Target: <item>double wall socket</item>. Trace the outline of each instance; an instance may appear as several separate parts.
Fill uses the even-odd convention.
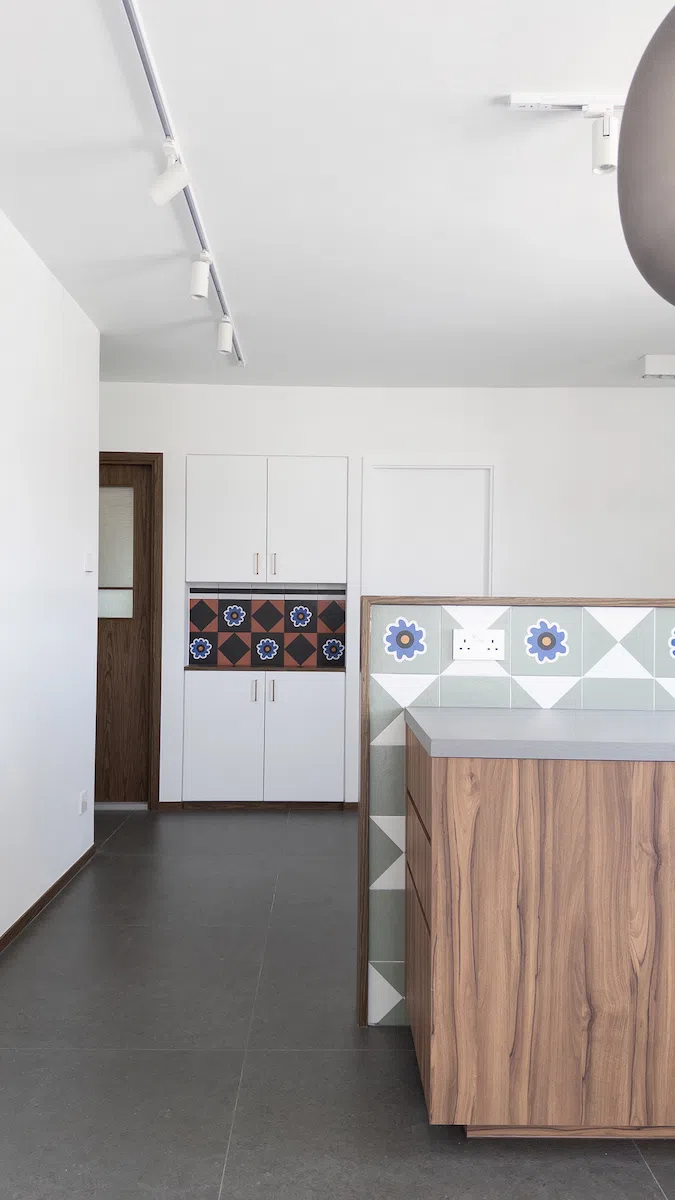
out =
[[[505,659],[505,631],[497,629],[485,629],[477,630],[455,629],[453,633],[453,660],[482,661],[500,661]]]

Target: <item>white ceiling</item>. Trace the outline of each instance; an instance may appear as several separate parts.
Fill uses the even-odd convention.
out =
[[[105,379],[333,385],[556,385],[636,383],[641,353],[675,351],[675,312],[643,282],[628,256],[618,218],[615,177],[593,177],[590,168],[590,126],[576,116],[512,112],[495,99],[512,91],[625,91],[650,35],[671,7],[671,0],[619,5],[612,0],[342,0],[137,0],[248,363],[241,369],[215,352],[215,308],[188,299],[190,253],[196,247],[181,197],[167,209],[154,208],[147,189],[161,162],[161,132],[119,0],[23,0],[5,11],[0,46],[0,205],[97,324],[103,335],[103,371]]]

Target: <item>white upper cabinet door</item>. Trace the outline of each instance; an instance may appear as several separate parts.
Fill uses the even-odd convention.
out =
[[[342,802],[344,798],[344,755],[345,673],[328,671],[289,671],[266,677],[265,777],[264,794],[266,802]]]
[[[187,455],[186,579],[191,582],[264,582],[266,578],[266,494],[267,457],[224,455]]]
[[[186,672],[183,801],[188,802],[204,802],[261,801],[263,796],[264,734],[265,712],[264,675],[232,670],[196,670]]]
[[[482,468],[366,466],[364,472],[362,556],[362,592],[367,595],[420,596],[479,596],[488,593],[489,579],[490,471]]]
[[[335,457],[270,457],[268,461],[268,544],[267,577],[269,581],[291,582],[340,583],[346,580],[347,494],[347,459]]]

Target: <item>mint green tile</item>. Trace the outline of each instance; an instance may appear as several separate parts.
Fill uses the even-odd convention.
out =
[[[657,680],[655,686],[655,708],[660,711],[672,711],[675,707],[675,699],[665,687]]]
[[[558,700],[550,707],[557,709],[580,709],[582,705],[582,683],[580,679]],[[511,706],[515,708],[540,708],[544,707],[529,695],[517,681],[512,679]]]
[[[372,964],[387,982],[398,991],[401,995],[405,995],[405,963],[403,960],[390,962],[373,961]]]
[[[370,671],[375,673],[398,672],[440,674],[441,615],[441,605],[418,605],[414,606],[398,605],[374,605],[371,610],[371,636]],[[385,648],[385,638],[390,626],[397,623],[400,618],[424,631],[422,642],[424,649],[411,657],[399,659]]]
[[[401,1001],[392,1009],[377,1023],[377,1027],[408,1026],[410,1023],[409,1015],[405,999]]]
[[[516,676],[542,673],[580,676],[582,672],[582,611],[580,607],[528,606],[514,606],[511,611],[511,673]],[[537,657],[528,652],[527,639],[531,628],[538,624],[542,619],[549,625],[554,624],[566,633],[565,644],[567,648],[566,653],[558,655],[554,660],[539,662]]]
[[[654,681],[649,679],[583,679],[583,709],[623,710],[652,710],[654,706]]]
[[[440,685],[441,706],[460,707],[509,708],[511,681],[509,677],[489,677],[441,676]]]
[[[401,710],[401,706],[392,698],[378,682],[371,677],[369,681],[369,705],[370,727],[369,735],[372,742],[395,718]]]
[[[371,747],[370,752],[369,793],[370,809],[371,815],[404,815],[406,810],[405,797],[405,750],[404,746],[384,747]]]
[[[402,961],[405,954],[405,890],[370,890],[369,895],[369,961]]]
[[[369,824],[369,884],[373,883],[382,876],[387,869],[401,856],[401,850],[383,831],[372,819]]]
[[[654,610],[647,612],[645,616],[632,631],[622,639],[621,644],[650,674],[654,675],[654,655],[655,625]]]
[[[441,671],[445,670],[453,661],[453,630],[464,627],[443,607],[441,617]],[[505,633],[505,658],[500,663],[508,673],[510,658],[510,636],[511,610],[507,609],[500,617],[488,623],[485,628],[503,629]],[[483,628],[483,624],[477,624],[476,628]]]
[[[616,639],[606,630],[588,610],[584,609],[582,613],[582,674],[588,671],[616,645]]]
[[[655,676],[671,677],[675,676],[675,661],[670,644],[671,637],[675,637],[675,608],[656,608],[655,613]]]

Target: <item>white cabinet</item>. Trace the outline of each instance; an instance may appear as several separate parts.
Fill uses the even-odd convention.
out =
[[[341,802],[344,798],[344,760],[345,678],[343,673],[316,672],[303,674],[290,671],[270,676],[266,682],[265,778],[265,801],[282,803],[301,802]]]
[[[246,672],[212,670],[186,673],[184,765],[183,798],[185,802],[202,802],[261,801],[263,797],[265,686],[265,675]]]
[[[486,468],[366,465],[363,482],[362,590],[365,595],[478,596],[488,593],[490,506],[490,471]]]
[[[267,502],[267,458],[258,456],[216,455],[188,455],[187,459],[186,500],[186,579],[195,582],[265,582]]]
[[[345,676],[339,671],[260,673],[231,670],[195,670],[186,672],[183,802],[187,803],[248,802],[342,802],[344,798],[344,754]]]
[[[346,578],[347,491],[347,462],[346,458],[291,456],[268,458],[268,578],[290,583],[313,581],[329,583],[343,582]]]
[[[342,583],[346,578],[347,485],[347,458],[298,456],[274,457],[223,455],[188,455],[187,459],[186,498],[186,579],[191,582]]]

